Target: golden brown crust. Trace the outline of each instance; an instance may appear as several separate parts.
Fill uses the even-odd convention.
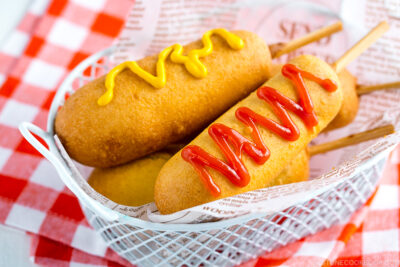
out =
[[[128,206],[138,206],[153,202],[154,197],[154,186],[155,180],[160,170],[165,163],[172,156],[167,153],[154,153],[154,154],[138,160],[117,167],[105,169],[94,169],[89,178],[88,183],[98,192],[113,201],[120,204]]]
[[[254,90],[267,79],[271,59],[268,47],[262,39],[253,33],[242,31],[234,32],[245,41],[245,47],[239,51],[231,49],[223,39],[218,36],[213,36],[214,51],[202,60],[208,71],[208,75],[202,79],[198,79],[189,74],[183,65],[173,63],[167,60],[166,65],[167,85],[163,88],[157,90],[127,69],[116,77],[116,85],[114,93],[114,98],[107,106],[98,106],[96,101],[105,91],[104,76],[97,79],[82,87],[70,97],[59,111],[55,121],[55,130],[70,156],[74,159],[84,164],[98,167],[107,167],[119,165],[156,151],[201,129],[231,106]],[[137,62],[140,66],[151,73],[155,72],[157,54],[143,59]],[[185,51],[202,47],[201,41],[196,41],[184,47]]]
[[[301,134],[297,141],[289,142],[281,138],[265,128],[259,127],[263,139],[272,153],[269,159],[264,165],[257,165],[245,154],[243,160],[251,176],[250,183],[245,187],[241,188],[233,186],[226,178],[213,170],[209,170],[222,192],[219,198],[223,198],[267,186],[275,185],[275,179],[288,163],[335,117],[341,105],[342,97],[342,92],[340,88],[332,93],[327,92],[314,82],[305,79],[319,122],[312,132],[308,131],[300,118],[291,113],[293,120],[299,128]],[[184,161],[179,152],[167,162],[161,170],[155,185],[155,202],[161,213],[167,214],[211,201],[216,200],[204,186],[199,176],[189,163]],[[214,122],[224,124],[235,129],[245,136],[249,136],[249,130],[235,118],[235,112],[238,107],[244,106],[249,107],[258,113],[275,120],[277,119],[270,106],[258,98],[254,92],[245,99],[234,106]],[[340,85],[337,75],[328,64],[313,56],[300,56],[290,62],[320,77],[331,79]],[[283,94],[293,99],[298,100],[297,94],[291,82],[279,74],[269,80],[265,85],[275,88]],[[224,158],[219,149],[208,135],[207,128],[189,144],[199,146],[211,154],[221,159]]]
[[[269,73],[270,73],[270,77],[268,78],[270,78],[280,73],[282,68],[283,64],[272,64],[271,67],[271,69]]]
[[[307,181],[309,177],[309,155],[307,149],[303,149],[303,150],[299,152],[299,154],[295,156],[295,158],[291,160],[290,164],[286,166],[284,170],[276,177],[275,182],[272,186],[275,185],[280,185],[293,183],[298,182]]]
[[[347,70],[345,69],[338,73],[339,80],[342,86],[343,96],[343,100],[341,108],[339,112],[333,121],[329,124],[325,130],[326,131],[332,130],[343,127],[351,123],[355,118],[357,114],[359,106],[359,98],[357,94],[356,87],[357,79]]]

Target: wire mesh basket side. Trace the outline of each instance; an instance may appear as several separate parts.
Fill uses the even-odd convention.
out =
[[[285,245],[347,220],[355,210],[362,206],[373,192],[383,169],[385,158],[370,168],[364,170],[353,178],[346,180],[335,187],[308,201],[291,207],[283,211],[267,216],[219,229],[200,231],[196,231],[195,227],[192,231],[157,231],[111,221],[105,221],[89,209],[84,209],[87,217],[92,225],[112,249],[132,263],[141,266],[167,265],[172,266],[195,266],[204,265],[231,266],[245,262],[264,253]]]

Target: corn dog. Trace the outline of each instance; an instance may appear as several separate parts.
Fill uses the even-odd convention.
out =
[[[343,127],[351,123],[355,118],[357,114],[359,105],[359,95],[365,94],[377,90],[381,90],[385,88],[393,88],[400,87],[400,82],[396,82],[373,86],[357,86],[357,78],[352,75],[344,66],[349,63],[362,53],[389,29],[389,25],[385,22],[381,22],[374,28],[363,38],[359,41],[350,49],[337,61],[333,64],[333,68],[337,71],[343,92],[343,100],[341,109],[333,121],[326,127],[325,131],[332,130]],[[272,65],[270,74],[272,76],[279,72],[282,65],[278,64],[276,65]]]
[[[88,182],[96,191],[117,203],[128,206],[138,206],[153,202],[154,197],[154,182],[161,168],[172,155],[164,152],[158,152],[133,162],[116,167],[104,169],[94,169],[89,177]]]
[[[394,82],[365,86],[356,84],[357,78],[350,73],[347,69],[344,69],[338,73],[339,80],[342,86],[343,96],[342,106],[339,112],[335,118],[324,130],[325,131],[333,130],[339,128],[343,127],[351,123],[355,118],[357,114],[359,106],[359,100],[360,96],[373,92],[380,90],[395,89],[400,88],[400,82]],[[279,72],[282,67],[282,64],[274,64],[271,68],[271,76],[275,75]]]
[[[356,79],[347,69],[343,69],[338,73],[338,77],[340,81],[343,95],[343,99],[341,108],[334,120],[323,130],[326,131],[332,130],[343,127],[351,123],[354,119],[357,114],[359,106],[359,100],[356,88]],[[275,75],[280,72],[282,65],[280,64],[276,64],[271,66],[271,75]]]
[[[336,74],[328,64],[313,56],[300,56],[291,61],[291,66],[296,65],[298,70],[303,70],[309,73],[303,80],[310,95],[318,122],[310,129],[301,118],[291,113],[290,117],[298,129],[299,134],[296,138],[290,137],[285,139],[265,128],[257,128],[255,122],[248,124],[252,129],[249,140],[253,140],[258,144],[264,140],[270,152],[270,157],[255,158],[254,153],[262,153],[251,150],[250,146],[260,148],[251,141],[243,146],[255,161],[246,156],[240,158],[241,164],[222,171],[223,175],[212,167],[206,170],[189,162],[191,158],[198,164],[198,158],[195,159],[190,150],[198,147],[216,159],[229,157],[232,155],[222,153],[219,147],[208,134],[213,132],[217,126],[225,129],[229,127],[236,130],[238,134],[232,133],[239,139],[244,136],[249,136],[249,127],[245,125],[234,116],[238,111],[242,112],[244,107],[248,107],[255,112],[266,118],[270,118],[276,121],[277,117],[274,111],[280,112],[277,107],[273,108],[259,98],[265,88],[273,88],[283,95],[299,102],[299,97],[296,91],[300,85],[294,86],[292,80],[285,77],[280,73],[272,78],[262,87],[242,101],[237,104],[219,118],[214,124],[204,131],[185,148],[179,153],[172,157],[162,168],[157,178],[155,186],[155,202],[161,213],[166,214],[218,199],[269,186],[276,184],[275,180],[278,175],[285,167],[291,159],[306,147],[307,143],[312,139],[335,117],[341,106],[342,96],[339,80]],[[328,82],[337,84],[339,89],[332,92],[326,92]],[[241,178],[236,181],[231,176],[229,181],[226,177],[232,168],[235,168],[234,173]],[[324,81],[316,82],[309,80],[310,76],[318,77]],[[242,173],[246,174],[248,170],[248,175],[242,175],[250,180],[241,179]],[[301,94],[302,103],[306,101],[302,92]],[[220,143],[233,144],[223,139]],[[203,152],[199,158],[205,157]],[[207,177],[213,178],[208,182]],[[208,156],[205,161],[211,160]],[[236,172],[242,172],[239,176]]]
[[[331,123],[326,127],[325,131],[333,130],[339,128],[343,127],[351,123],[355,118],[357,114],[359,106],[359,99],[356,90],[356,85],[357,79],[346,69],[344,69],[338,73],[338,75],[341,85],[343,95],[343,99],[341,108],[337,115]]]
[[[275,185],[281,185],[299,182],[307,181],[309,177],[309,162],[310,156],[307,149],[302,149],[295,157],[281,172],[275,179],[276,183]],[[269,185],[272,186],[274,185]]]
[[[157,176],[162,167],[173,155],[163,152],[157,152],[142,158],[126,164],[115,167],[103,169],[99,168],[95,168],[89,177],[88,182],[96,191],[111,200],[117,203],[128,206],[140,206],[154,201],[154,183]],[[279,185],[303,181],[307,180],[309,176],[309,159],[307,150],[303,150],[282,172],[277,179]]]
[[[145,58],[137,62],[126,62],[117,66],[107,75],[93,81],[81,88],[67,100],[56,116],[55,130],[70,156],[83,164],[99,167],[116,166],[154,152],[201,129],[236,102],[246,96],[266,80],[270,68],[271,56],[269,48],[262,39],[252,33],[244,31],[228,32],[222,28],[206,32],[201,40],[182,47],[176,44],[163,50],[160,54]],[[314,32],[287,44],[271,47],[275,56],[290,52],[299,47],[341,30],[342,26],[340,22]],[[188,51],[187,57],[181,51]],[[151,75],[156,70],[157,76]]]
[[[243,49],[232,49],[221,36],[211,36],[213,51],[209,56],[202,58],[202,62],[209,70],[207,76],[201,79],[192,76],[183,65],[174,63],[169,60],[165,60],[165,69],[168,80],[164,88],[157,90],[151,85],[129,70],[124,70],[115,77],[115,85],[112,102],[100,107],[96,101],[105,93],[105,76],[99,78],[81,88],[72,95],[58,112],[55,123],[55,130],[70,156],[74,159],[86,165],[100,167],[107,167],[119,165],[160,149],[167,144],[172,143],[204,127],[207,123],[228,108],[234,103],[245,96],[267,79],[271,58],[268,48],[263,40],[253,33],[242,31],[235,31],[235,36],[243,41]],[[151,72],[156,68],[157,56],[152,56],[139,60],[137,64],[147,71]],[[196,41],[184,47],[185,52],[202,48],[202,41]]]

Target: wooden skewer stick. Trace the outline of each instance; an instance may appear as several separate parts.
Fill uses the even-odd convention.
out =
[[[332,67],[336,72],[340,72],[342,70],[351,62],[361,54],[377,40],[389,29],[389,25],[386,21],[382,21],[365,36],[354,45],[341,56],[337,61],[333,63]]]
[[[358,85],[356,89],[358,95],[361,95],[371,93],[371,92],[380,90],[396,88],[400,88],[400,81],[396,82],[395,82],[380,84],[368,86]]]
[[[309,152],[310,156],[322,153],[348,146],[360,143],[366,141],[378,138],[394,133],[394,126],[390,124],[363,132],[355,134],[339,139],[329,142],[309,147]]]
[[[331,25],[321,28],[297,39],[290,41],[286,43],[281,43],[273,44],[269,46],[271,53],[271,58],[276,58],[280,56],[291,52],[303,46],[321,39],[332,34],[342,30],[342,24],[340,21]]]

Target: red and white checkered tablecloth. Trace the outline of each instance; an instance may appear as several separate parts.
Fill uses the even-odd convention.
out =
[[[49,108],[57,87],[68,73],[81,61],[89,55],[111,45],[124,25],[124,20],[134,1],[124,0],[93,0],[89,1],[43,0],[36,0],[31,3],[29,10],[15,31],[9,36],[0,53],[0,220],[3,224],[19,228],[33,234],[32,254],[38,263],[48,263],[53,266],[52,261],[44,260],[51,258],[58,262],[87,262],[102,265],[109,265],[110,260],[122,264],[128,263],[106,246],[104,242],[88,224],[76,198],[62,183],[51,164],[46,160],[22,137],[17,128],[22,121],[29,121],[45,129]],[[96,256],[89,257],[87,253]]]
[[[34,262],[41,265],[60,266],[125,266],[130,264],[106,247],[104,242],[88,224],[74,195],[64,186],[50,163],[46,160],[23,139],[17,128],[20,122],[29,121],[45,129],[49,107],[56,89],[66,75],[82,60],[89,55],[111,45],[123,25],[125,17],[135,2],[127,0],[33,0],[28,12],[14,32],[9,36],[0,53],[0,223],[25,230],[32,236],[31,253]],[[339,225],[262,256],[241,266],[331,266],[354,266],[362,264],[368,266],[399,266],[400,219],[399,172],[399,148],[393,154],[386,167],[382,182],[375,196],[344,225]]]

